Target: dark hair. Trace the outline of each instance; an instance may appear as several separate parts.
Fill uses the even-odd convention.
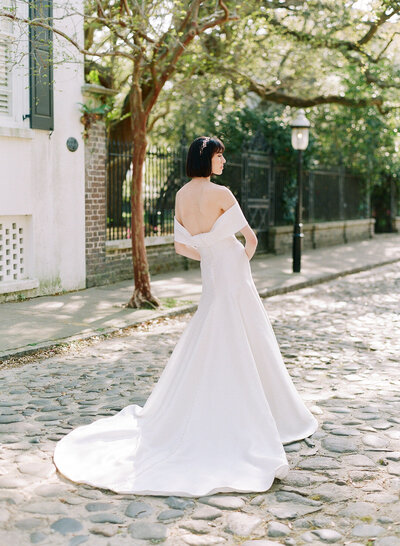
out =
[[[212,173],[212,158],[215,153],[224,152],[225,147],[221,140],[216,137],[210,137],[202,136],[195,139],[190,146],[188,152],[186,164],[186,173],[188,177],[209,177]]]

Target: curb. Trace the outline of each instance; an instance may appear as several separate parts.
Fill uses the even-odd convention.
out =
[[[273,289],[267,289],[263,291],[258,291],[261,298],[271,297],[275,295],[284,294],[293,291],[334,280],[338,278],[384,266],[392,264],[400,261],[400,257],[377,263],[369,264],[334,273],[328,273],[308,280],[295,283],[289,286],[281,287]]]
[[[35,344],[33,347],[27,346],[10,350],[6,352],[0,352],[0,363],[6,359],[23,357],[58,347],[67,347],[76,342],[94,339],[103,339],[115,333],[124,331],[132,327],[142,324],[150,323],[157,319],[176,316],[190,312],[194,312],[197,308],[197,304],[191,304],[173,309],[159,312],[155,312],[153,316],[146,319],[134,320],[122,326],[116,327],[103,328],[82,334],[78,334],[54,340],[50,340]]]
[[[77,334],[73,336],[51,340],[36,344],[32,347],[28,346],[10,350],[0,354],[0,364],[6,360],[23,357],[55,348],[67,347],[76,342],[97,339],[104,339],[117,332],[121,333],[128,329],[138,325],[150,323],[158,319],[177,316],[196,311],[198,304],[192,304],[176,308],[176,309],[158,312],[148,319],[134,320],[123,326],[91,331],[84,334]],[[334,273],[325,274],[311,279],[291,284],[292,285],[258,291],[259,295],[262,299],[299,290],[311,286],[324,283],[342,277],[383,266],[392,264],[400,261],[399,257],[378,263],[370,264]]]

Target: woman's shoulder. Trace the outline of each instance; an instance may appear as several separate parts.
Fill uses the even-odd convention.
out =
[[[213,185],[209,187],[209,191],[213,196],[213,201],[218,203],[223,210],[225,210],[236,203],[236,199],[234,195],[231,190],[227,187],[219,184],[211,183]]]
[[[207,191],[208,195],[213,195],[212,200],[215,204],[216,201],[220,206],[224,210],[228,208],[236,203],[236,199],[234,195],[230,189],[226,186],[225,186],[211,182],[208,184]],[[198,187],[193,187],[190,183],[190,180],[179,189],[176,194],[176,198],[179,199],[187,193],[190,199],[190,193],[196,194]]]
[[[223,203],[223,207],[221,207],[225,210],[229,208],[234,205],[237,201],[236,198],[232,192],[228,187],[224,186],[220,186],[221,190],[221,198]]]
[[[234,199],[235,199],[233,194],[230,189],[226,186],[225,186],[218,184],[212,183],[212,188],[210,185],[210,191],[214,191],[222,197],[220,198],[228,199],[228,201],[230,197]]]

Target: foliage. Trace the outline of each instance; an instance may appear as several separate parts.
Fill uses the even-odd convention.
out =
[[[106,102],[102,104],[95,106],[89,101],[87,102],[89,103],[77,103],[80,105],[80,109],[83,114],[97,114],[101,116],[103,116],[108,113],[111,109],[112,105]]]
[[[235,110],[228,112],[216,119],[210,116],[208,120],[207,133],[217,134],[225,142],[228,149],[239,151],[243,149],[250,149],[264,146],[265,150],[271,152],[277,162],[289,164],[293,163],[293,150],[290,143],[291,137],[291,132],[290,127],[285,125],[280,114],[272,109],[265,108],[261,109],[252,109],[247,106],[240,110]]]
[[[266,139],[285,163],[293,164],[289,125],[293,111],[289,107],[308,106],[307,114],[312,123],[310,144],[305,157],[306,162],[329,165],[345,164],[348,168],[367,175],[370,182],[376,184],[383,180],[382,173],[390,171],[397,178],[399,170],[398,136],[400,97],[400,72],[397,60],[400,50],[398,13],[400,2],[372,2],[367,4],[313,0],[306,2],[301,1],[271,0],[265,3],[248,2],[245,14],[236,23],[229,23],[198,40],[190,53],[182,57],[182,65],[168,87],[162,93],[153,114],[158,117],[150,136],[152,141],[177,142],[181,137],[181,129],[184,124],[188,138],[211,132],[225,139],[229,149],[240,147],[261,127]]]
[[[313,156],[316,162],[323,164],[342,164],[353,171],[363,174],[371,184],[379,184],[389,175],[396,179],[400,178],[400,165],[398,127],[399,118],[397,114],[383,116],[372,107],[361,109],[354,109],[331,105],[318,108],[312,113],[313,131],[315,135]]]
[[[112,108],[112,104],[110,100],[106,100],[105,102],[99,105],[94,105],[90,100],[86,103],[78,103],[80,106],[80,111],[83,113],[80,120],[84,127],[82,134],[83,139],[87,139],[88,137],[90,126],[98,120],[104,118],[107,114]]]
[[[94,84],[101,85],[100,78],[100,74],[98,69],[90,69],[86,75],[86,81],[89,83]]]

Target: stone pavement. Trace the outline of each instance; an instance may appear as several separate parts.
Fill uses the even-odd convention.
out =
[[[8,356],[17,355],[112,332],[125,327],[162,316],[177,314],[195,310],[201,295],[201,281],[200,268],[173,272],[152,276],[152,287],[154,294],[160,298],[163,304],[159,309],[132,310],[122,307],[130,298],[133,287],[132,280],[104,286],[52,296],[35,298],[21,302],[0,304],[0,361]],[[343,275],[400,259],[400,234],[380,234],[369,240],[302,252],[302,273],[293,275],[291,256],[256,255],[250,262],[253,276],[257,289],[262,297],[285,292],[328,280]]]
[[[51,461],[55,442],[74,427],[114,413],[130,403],[144,404],[190,318],[190,313],[160,320],[90,344],[47,359],[38,358],[27,365],[0,370],[1,399],[0,404],[0,544],[4,545],[135,546],[162,543],[167,546],[206,545],[216,544],[249,546],[345,544],[349,546],[400,546],[400,394],[399,365],[400,343],[400,267],[392,264],[270,298],[263,302],[271,319],[285,362],[299,392],[319,421],[320,427],[311,438],[285,446],[291,470],[285,479],[276,481],[267,492],[220,494],[200,498],[122,495],[73,483],[56,473]]]

